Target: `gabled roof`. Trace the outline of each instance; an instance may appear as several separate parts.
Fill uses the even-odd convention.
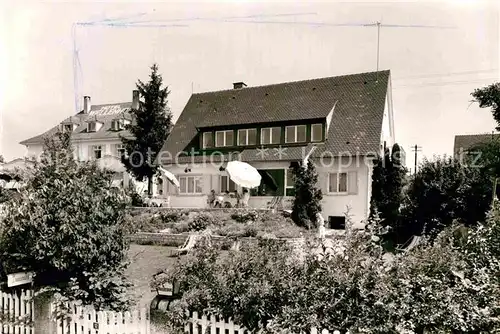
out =
[[[60,123],[66,123],[71,122],[78,125],[74,131],[72,132],[71,139],[76,141],[85,140],[108,140],[117,139],[121,136],[129,138],[131,135],[127,130],[117,131],[112,130],[112,121],[122,114],[127,116],[131,106],[132,102],[127,102],[125,103],[121,103],[97,105],[92,105],[88,114],[83,113],[82,111],[75,115],[65,119]],[[42,144],[45,137],[51,136],[58,132],[59,128],[59,123],[55,126],[41,134],[23,141],[19,143],[23,145],[34,144]],[[96,120],[104,125],[96,132],[87,132],[87,122]]]
[[[386,71],[363,73],[254,87],[193,94],[190,98],[161,150],[170,153],[165,155],[174,157],[185,149],[197,137],[200,128],[288,121],[294,120],[326,118],[335,105],[326,142],[315,150],[314,157],[326,153],[337,156],[349,151],[353,155],[362,155],[379,152],[385,103],[390,80],[390,71]],[[168,164],[166,159],[161,160]]]
[[[500,134],[495,134],[489,133],[491,134],[484,134],[462,135],[456,135],[454,142],[454,154],[459,154],[469,150],[475,146],[479,144],[487,143],[489,141],[496,140],[500,140]]]

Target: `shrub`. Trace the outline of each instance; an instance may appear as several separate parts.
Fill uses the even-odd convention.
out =
[[[231,218],[237,222],[242,223],[246,223],[250,221],[256,221],[258,216],[258,214],[257,212],[253,210],[252,211],[248,211],[244,210],[246,211],[238,211],[232,214],[231,217]]]
[[[321,202],[323,196],[321,190],[316,186],[318,181],[318,176],[313,162],[309,160],[306,166],[295,166],[293,169],[294,186],[295,194],[292,209],[292,220],[298,225],[309,229],[316,226],[317,214],[322,211]]]
[[[244,231],[242,236],[245,237],[257,237],[258,233],[258,230],[253,226],[246,226],[246,227]]]
[[[188,224],[190,230],[193,231],[201,231],[205,230],[208,226],[213,225],[219,225],[218,222],[210,213],[201,212],[199,213],[198,213],[192,217]]]
[[[176,222],[180,221],[183,216],[183,213],[176,210],[175,211],[161,212],[160,215],[161,218],[164,223]]]

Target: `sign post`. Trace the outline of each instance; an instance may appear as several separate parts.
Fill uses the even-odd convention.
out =
[[[22,285],[29,284],[33,282],[33,278],[34,274],[33,272],[19,272],[21,273],[16,273],[7,275],[7,285],[8,287],[12,287]]]

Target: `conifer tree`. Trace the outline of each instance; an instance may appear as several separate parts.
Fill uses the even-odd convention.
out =
[[[134,139],[121,138],[126,150],[127,155],[121,159],[127,170],[132,173],[138,181],[148,180],[148,193],[151,194],[152,189],[152,177],[157,173],[157,166],[153,165],[156,158],[170,132],[172,121],[172,115],[167,105],[169,92],[168,87],[162,88],[163,81],[161,74],[158,73],[158,67],[155,63],[151,68],[150,80],[146,84],[139,79],[136,85],[141,98],[138,109],[132,109],[133,122],[127,125],[126,129],[133,135]]]
[[[293,172],[295,183],[295,195],[292,210],[292,218],[297,225],[309,228],[316,227],[316,215],[322,211],[321,202],[323,196],[321,190],[317,186],[318,176],[314,164],[310,161],[308,161],[307,167],[297,166],[294,167]]]

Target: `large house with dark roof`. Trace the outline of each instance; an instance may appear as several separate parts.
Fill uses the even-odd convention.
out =
[[[248,87],[242,82],[233,84],[233,89],[192,94],[157,158],[158,163],[177,176],[180,182],[179,190],[163,181],[159,188],[165,196],[169,196],[171,207],[207,207],[207,195],[214,189],[217,194],[236,190],[241,191],[229,178],[223,167],[228,161],[236,159],[247,162],[260,171],[263,181],[259,187],[251,190],[249,207],[262,208],[278,201],[285,207],[290,205],[294,190],[290,167],[309,158],[316,164],[318,173],[318,185],[323,191],[323,214],[332,222],[342,220],[347,209],[355,221],[360,221],[368,217],[371,192],[372,159],[386,147],[394,145],[394,128],[390,74],[389,70],[252,87]],[[272,185],[264,180],[272,180]]]

